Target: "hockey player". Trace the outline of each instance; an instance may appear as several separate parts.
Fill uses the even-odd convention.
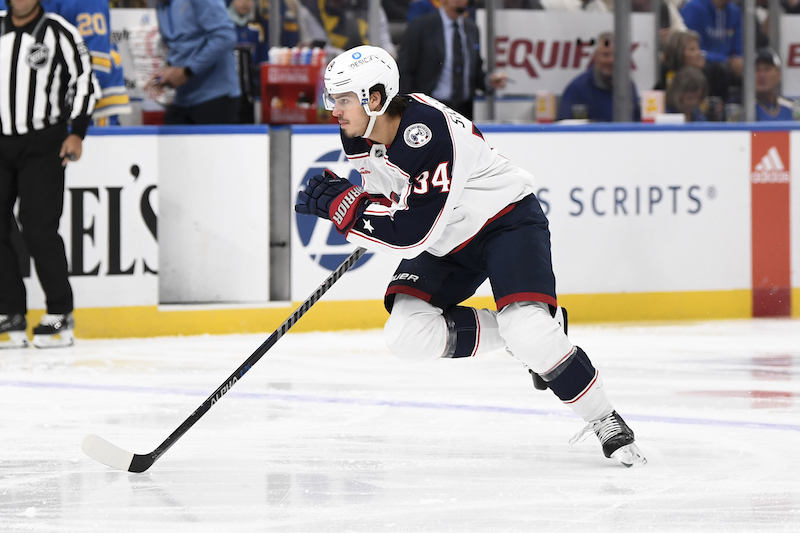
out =
[[[125,82],[121,59],[116,44],[112,42],[110,30],[109,11],[109,3],[105,0],[42,0],[42,6],[48,11],[60,15],[77,28],[90,52],[93,71],[102,89],[102,95],[97,104],[92,116],[93,125],[106,126],[119,125],[119,115],[126,115],[132,112],[129,97],[126,91]]]
[[[324,76],[326,108],[338,119],[344,151],[363,178],[360,187],[327,171],[311,178],[299,196],[295,211],[329,219],[349,241],[373,250],[391,252],[403,258],[385,293],[385,305],[390,314],[384,330],[387,344],[398,357],[413,360],[468,357],[504,347],[539,376],[558,398],[589,423],[575,438],[594,430],[605,454],[628,466],[647,463],[634,441],[634,434],[610,404],[597,371],[583,349],[573,346],[554,316],[558,309],[551,261],[548,222],[534,193],[534,177],[495,152],[472,122],[425,94],[398,95],[399,79],[397,64],[385,50],[370,46],[358,46],[336,57],[327,67]],[[459,306],[489,277],[498,311]]]

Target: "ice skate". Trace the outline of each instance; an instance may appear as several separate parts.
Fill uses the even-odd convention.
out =
[[[28,346],[28,339],[26,333],[27,324],[24,314],[14,314],[12,315],[0,314],[0,349],[4,349],[23,348]]]
[[[570,445],[582,441],[588,433],[592,431],[596,434],[601,443],[604,454],[607,458],[615,459],[625,466],[630,467],[636,464],[645,465],[647,461],[634,441],[634,433],[614,410],[612,413],[601,419],[590,422],[585,428],[570,440]]]
[[[38,348],[49,348],[66,347],[71,346],[74,342],[74,322],[72,313],[65,314],[45,314],[42,318],[40,324],[34,328],[33,344]]]
[[[565,334],[568,334],[568,315],[566,309],[562,307],[557,307],[554,318],[562,327]],[[528,369],[532,379],[534,387],[538,390],[548,390],[548,383],[538,374],[531,369]]]

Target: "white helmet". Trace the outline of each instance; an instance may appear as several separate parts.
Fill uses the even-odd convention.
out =
[[[371,133],[376,117],[384,113],[392,100],[399,92],[399,70],[395,61],[390,54],[381,48],[373,46],[363,45],[351,49],[339,55],[330,62],[325,71],[324,78],[324,103],[327,110],[332,111],[335,103],[332,95],[353,92],[357,95],[368,116],[372,117],[363,138]],[[369,107],[369,90],[377,84],[382,84],[385,90],[386,98],[381,110],[371,111]]]

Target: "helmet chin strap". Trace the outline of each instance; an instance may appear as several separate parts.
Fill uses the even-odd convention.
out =
[[[370,134],[371,134],[375,124],[377,116],[376,114],[372,114],[371,113],[369,122],[365,132],[361,137],[364,138],[368,138]]]

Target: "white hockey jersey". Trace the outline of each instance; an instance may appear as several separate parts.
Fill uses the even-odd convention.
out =
[[[407,95],[410,104],[403,114],[396,137],[391,145],[381,145],[362,138],[348,138],[342,133],[342,142],[346,155],[362,177],[362,185],[374,200],[346,236],[349,241],[374,251],[387,251],[405,258],[413,258],[425,251],[439,257],[444,256],[477,234],[489,219],[511,204],[534,192],[534,180],[531,174],[513,165],[490,147],[477,127],[469,120],[430,97],[422,94]]]

